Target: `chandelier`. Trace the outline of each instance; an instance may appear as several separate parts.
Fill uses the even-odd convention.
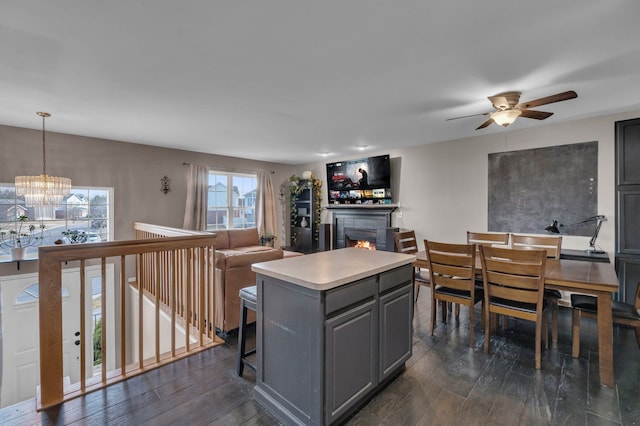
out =
[[[71,186],[71,182],[70,178],[52,176],[46,175],[45,136],[45,119],[52,115],[46,112],[37,112],[38,116],[42,117],[42,151],[43,163],[42,174],[38,176],[16,176],[15,181],[16,195],[24,197],[27,206],[33,207],[43,205],[58,205],[62,204],[63,198],[70,194]]]

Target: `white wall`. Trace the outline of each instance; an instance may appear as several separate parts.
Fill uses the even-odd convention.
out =
[[[400,204],[392,219],[393,226],[415,229],[419,241],[426,238],[438,241],[465,242],[467,230],[487,231],[488,189],[488,154],[492,153],[594,141],[598,141],[598,214],[605,214],[608,219],[602,226],[597,243],[613,257],[615,241],[615,121],[640,117],[640,111],[631,112],[556,124],[542,125],[519,131],[499,131],[493,134],[482,135],[482,131],[478,131],[479,136],[407,148],[355,155],[349,158],[336,158],[331,161],[388,153],[392,156],[392,169],[394,203]],[[563,248],[587,249],[589,237],[564,236]],[[306,164],[297,168],[296,173],[309,169],[322,179],[326,180],[325,161]],[[331,222],[329,211],[324,211],[323,222]],[[322,202],[326,204],[326,186]]]

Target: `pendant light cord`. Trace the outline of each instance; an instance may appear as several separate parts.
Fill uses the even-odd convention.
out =
[[[43,114],[42,119],[42,146],[43,166],[43,175],[46,175],[46,165],[45,144],[45,117]]]
[[[45,144],[45,119],[51,115],[50,113],[46,112],[37,112],[37,116],[38,115],[42,117],[42,145],[43,167],[43,175],[46,175],[46,165]]]

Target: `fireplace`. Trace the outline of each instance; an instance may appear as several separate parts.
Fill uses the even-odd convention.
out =
[[[332,236],[333,248],[342,248],[355,246],[358,241],[365,242],[369,242],[369,245],[375,245],[375,250],[390,251],[395,251],[393,233],[399,229],[391,227],[391,213],[395,207],[380,206],[372,207],[349,208],[345,207],[331,209],[333,216]]]
[[[398,228],[387,227],[376,229],[356,228],[344,227],[344,247],[351,247],[366,248],[370,250],[395,251],[393,234],[398,231]]]

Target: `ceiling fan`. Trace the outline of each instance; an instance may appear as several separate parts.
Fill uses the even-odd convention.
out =
[[[489,119],[475,129],[478,130],[486,127],[493,123],[506,127],[514,122],[518,117],[522,117],[540,120],[550,117],[553,113],[528,109],[540,106],[576,98],[578,94],[574,91],[568,91],[525,102],[519,103],[521,92],[513,91],[501,93],[488,97],[496,111],[451,118],[446,121],[482,115],[490,115]]]

